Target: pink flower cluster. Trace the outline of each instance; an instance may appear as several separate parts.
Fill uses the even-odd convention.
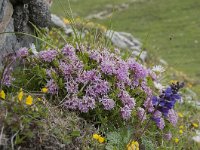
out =
[[[130,119],[133,111],[137,103],[133,95],[129,94],[129,90],[140,89],[144,93],[147,100],[151,99],[152,93],[151,89],[147,84],[147,77],[151,77],[152,73],[142,65],[133,59],[123,60],[118,54],[112,53],[105,49],[101,50],[85,50],[83,46],[80,50],[76,50],[72,45],[68,44],[63,47],[60,53],[54,50],[41,51],[38,58],[44,62],[48,63],[54,61],[52,60],[57,60],[58,64],[58,67],[52,66],[51,70],[56,74],[63,78],[66,92],[65,100],[64,105],[67,109],[78,110],[85,113],[97,107],[102,107],[106,110],[113,110],[116,106],[120,108],[120,112],[123,119],[126,120]],[[50,94],[59,94],[59,87],[57,81],[51,77],[51,71],[47,72],[49,79],[46,85]],[[111,97],[110,94],[114,91],[119,91],[116,97]],[[145,105],[140,108],[138,112],[141,116],[145,106],[150,107]],[[85,66],[89,66],[91,68],[86,70]],[[145,120],[146,116],[142,118],[139,119]],[[96,64],[92,68],[92,63]]]

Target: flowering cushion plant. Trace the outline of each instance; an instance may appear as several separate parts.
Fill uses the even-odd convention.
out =
[[[51,100],[55,99],[53,103],[67,109],[74,111],[80,111],[82,116],[87,120],[89,120],[103,127],[107,130],[111,130],[120,127],[129,125],[136,126],[136,123],[149,125],[147,119],[155,121],[157,126],[163,130],[165,119],[175,125],[177,121],[177,116],[175,110],[173,109],[176,101],[180,99],[180,95],[178,94],[178,90],[183,87],[183,84],[172,84],[171,86],[161,93],[159,97],[154,96],[153,93],[155,88],[152,83],[156,81],[158,69],[155,71],[147,68],[138,62],[133,58],[129,58],[125,60],[116,52],[105,48],[93,50],[80,44],[75,49],[71,44],[67,44],[60,50],[50,50],[40,51],[39,53],[31,54],[28,49],[22,48],[18,51],[16,56],[14,57],[15,61],[20,60],[26,68],[22,74],[29,75],[29,78],[33,80],[34,90],[41,91]],[[10,65],[5,70],[2,80],[3,85],[10,86],[13,79],[11,75],[12,68]],[[36,86],[35,83],[39,83]]]

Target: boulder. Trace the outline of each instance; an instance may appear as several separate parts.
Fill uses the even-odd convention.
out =
[[[3,32],[22,32],[28,34],[33,34],[34,30],[32,26],[29,22],[31,22],[37,27],[48,27],[50,23],[51,19],[50,11],[49,10],[50,4],[45,0],[0,0],[0,53],[0,62],[3,56],[7,53],[15,51],[21,47],[29,47],[30,44],[34,42],[35,39],[30,36],[25,35],[21,34],[5,33]]]
[[[147,56],[147,52],[146,51],[142,51],[141,53],[141,45],[142,45],[139,40],[133,37],[132,34],[124,32],[118,32],[110,30],[108,30],[105,34],[106,37],[111,40],[112,43],[117,47],[122,49],[126,49],[134,51],[132,53],[133,56],[138,57],[138,55],[143,62],[146,60]]]
[[[13,8],[10,2],[6,0],[4,0],[4,3],[0,3],[1,4],[1,11],[4,11],[0,13],[3,14],[2,18],[0,22],[0,33],[5,32],[14,32],[13,20],[12,16],[13,12]],[[4,33],[6,34],[0,34],[0,60],[1,62],[1,58],[5,53],[12,52],[18,47],[19,47],[16,36],[14,34],[6,33],[8,34]]]

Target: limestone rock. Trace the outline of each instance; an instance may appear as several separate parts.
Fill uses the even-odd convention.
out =
[[[5,8],[6,0],[0,0],[0,22],[1,24],[4,14]]]
[[[29,5],[29,9],[30,13],[29,18],[30,16],[30,21],[36,25],[40,27],[45,27],[49,26],[49,25],[51,21],[51,17],[49,9],[49,7],[44,0],[30,0]]]
[[[106,37],[111,40],[112,43],[119,48],[124,49],[133,50],[132,55],[136,57],[140,56],[140,59],[144,62],[146,60],[147,56],[147,52],[146,51],[142,51],[141,53],[141,44],[138,39],[134,38],[130,33],[122,32],[118,32],[110,30],[108,30],[105,34]]]
[[[56,15],[55,14],[51,14],[51,18],[52,26],[59,27],[57,28],[62,28],[64,30],[67,35],[72,35],[73,33],[73,31],[71,27],[66,25],[61,19],[62,18],[60,18]]]
[[[6,1],[5,1],[4,5],[1,5],[1,8],[2,6],[4,12],[3,12],[4,14],[0,23],[0,33],[7,32],[14,32],[13,20],[12,18],[13,8],[10,2]],[[15,49],[18,45],[17,40],[15,35],[13,34],[7,33],[9,34],[4,33],[6,34],[0,34],[0,61],[1,59],[1,58],[4,54],[12,51],[15,50]]]
[[[118,32],[110,30],[108,30],[105,34],[105,36],[111,40],[114,45],[120,48],[125,49],[137,50],[140,51],[141,47],[141,43],[136,39],[129,33],[122,32]]]

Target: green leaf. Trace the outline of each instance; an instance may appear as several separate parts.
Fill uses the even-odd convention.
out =
[[[116,145],[120,143],[122,139],[120,135],[120,133],[116,132],[111,132],[107,134],[107,141],[108,139],[109,143],[114,144],[116,144]]]
[[[76,130],[74,131],[72,131],[71,136],[78,137],[80,136],[80,131]]]

